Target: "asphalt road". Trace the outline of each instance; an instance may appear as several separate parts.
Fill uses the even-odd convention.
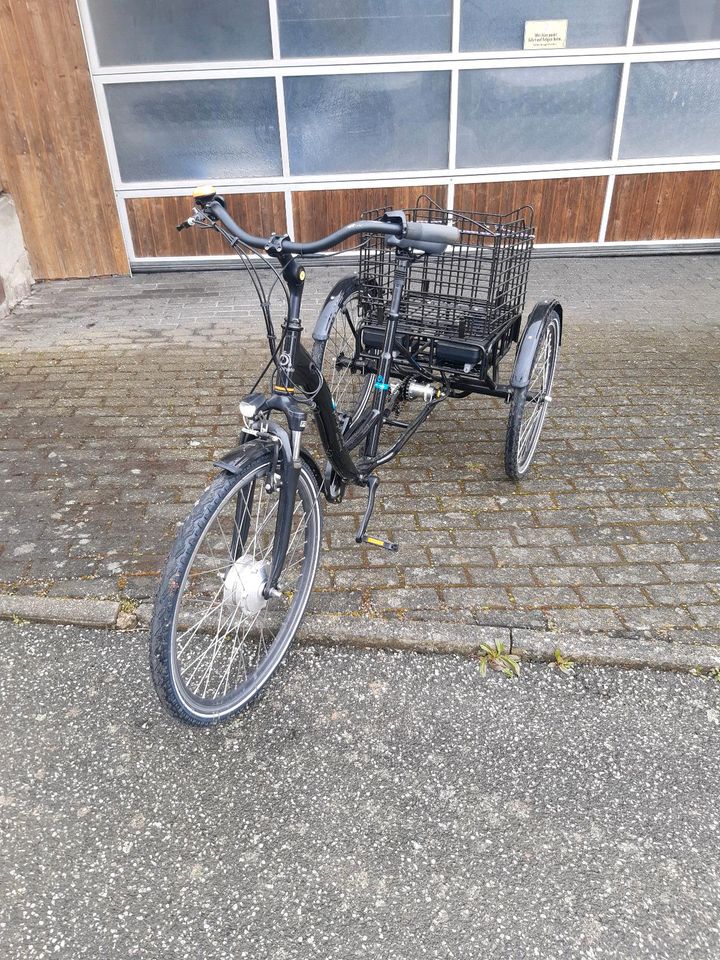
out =
[[[324,649],[297,650],[261,702],[244,719],[212,732],[187,729],[161,714],[148,679],[144,636],[0,624],[0,720],[2,724],[0,906],[0,955],[4,960],[39,957],[91,958],[403,958],[717,958],[720,953],[719,787],[720,683],[670,675],[583,669],[568,679],[545,667],[525,667],[519,681],[480,677],[476,663],[445,657]]]

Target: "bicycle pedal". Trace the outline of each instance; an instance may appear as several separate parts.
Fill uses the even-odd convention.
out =
[[[395,552],[399,551],[399,545],[394,542],[365,534],[360,537],[360,541],[371,545],[378,546],[390,551]]]

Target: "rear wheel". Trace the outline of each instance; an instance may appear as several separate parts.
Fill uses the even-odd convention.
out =
[[[298,628],[309,598],[317,568],[321,535],[321,519],[316,481],[305,463],[301,467],[288,551],[278,585],[280,595],[264,599],[263,590],[268,576],[279,507],[279,492],[268,492],[265,487],[271,468],[270,454],[261,448],[243,464],[238,475],[220,474],[199,499],[177,537],[166,566],[156,599],[151,632],[150,660],[153,678],[160,699],[170,711],[188,724],[205,725],[228,719],[248,705],[259,693],[279,665]]]
[[[347,417],[348,425],[355,422],[367,407],[372,392],[373,376],[352,369],[350,365],[359,350],[358,333],[360,320],[359,311],[359,285],[357,281],[344,282],[337,298],[337,306],[326,340],[314,342],[312,354],[313,362],[320,369],[329,388],[339,417]]]
[[[528,473],[534,457],[546,415],[556,368],[560,334],[559,315],[553,311],[537,341],[527,386],[515,388],[511,400],[505,450],[505,471],[511,479],[520,480]]]

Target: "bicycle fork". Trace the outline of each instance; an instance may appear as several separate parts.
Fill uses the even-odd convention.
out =
[[[246,438],[257,437],[271,452],[272,457],[265,485],[267,492],[279,490],[276,525],[269,570],[263,593],[266,600],[273,596],[279,596],[278,584],[284,565],[290,541],[301,466],[301,438],[307,422],[306,414],[292,397],[274,394],[266,399],[261,393],[244,398],[239,407],[247,424],[243,432]],[[252,508],[253,491],[249,491],[238,500],[231,546],[231,554],[235,560],[243,552],[249,528],[249,513]],[[267,414],[272,410],[284,413],[288,424],[288,430],[269,419],[264,419],[262,414]],[[221,460],[218,464],[227,469],[227,460],[243,449],[242,445]]]

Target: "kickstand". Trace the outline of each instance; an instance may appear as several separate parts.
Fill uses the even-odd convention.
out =
[[[374,508],[376,493],[379,482],[379,478],[372,474],[368,479],[368,497],[366,510],[357,533],[355,537],[356,543],[367,543],[371,545],[379,546],[394,552],[398,551],[398,544],[382,538],[367,535],[366,531]]]

